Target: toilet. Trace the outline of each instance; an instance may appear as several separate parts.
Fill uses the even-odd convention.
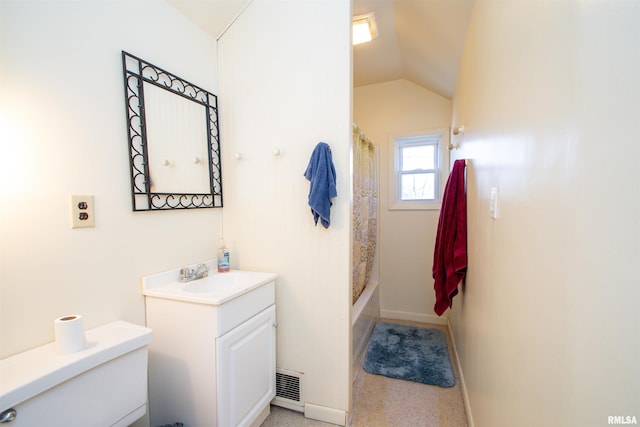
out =
[[[12,427],[40,426],[55,427],[81,426],[85,427],[128,426],[146,414],[147,400],[147,377],[148,345],[151,341],[151,329],[123,321],[116,321],[86,332],[86,345],[83,350],[69,354],[56,354],[54,343],[49,344],[0,360],[0,420]]]

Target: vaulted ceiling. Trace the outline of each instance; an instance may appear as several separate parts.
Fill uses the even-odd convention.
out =
[[[376,18],[379,36],[369,43],[353,46],[354,87],[401,79],[405,79],[450,99],[454,92],[467,29],[474,0],[353,0],[353,14],[358,15],[374,12]],[[168,0],[174,7],[214,37],[218,37],[251,0]]]
[[[452,97],[454,92],[467,29],[474,0],[353,0],[353,15],[359,15],[371,12],[375,13],[379,36],[371,42],[354,46],[353,58],[354,78],[354,87],[399,79],[405,79],[448,98]]]

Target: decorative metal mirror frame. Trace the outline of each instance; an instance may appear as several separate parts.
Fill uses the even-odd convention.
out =
[[[217,96],[148,62],[122,50],[125,98],[125,106],[127,113],[128,141],[129,145],[133,211],[166,210],[177,209],[214,208],[223,206],[222,199],[221,157],[218,118]],[[148,146],[144,99],[144,81],[204,106],[206,114],[210,193],[167,193],[151,192]]]

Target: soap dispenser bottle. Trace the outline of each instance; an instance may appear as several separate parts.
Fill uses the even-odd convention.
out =
[[[230,263],[229,252],[224,243],[223,237],[220,237],[220,246],[217,253],[217,271],[221,273],[222,272],[230,272]]]

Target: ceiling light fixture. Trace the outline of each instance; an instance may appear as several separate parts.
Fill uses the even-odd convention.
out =
[[[369,14],[354,16],[352,22],[352,29],[353,45],[364,43],[370,41],[378,36],[374,13],[369,13]]]

